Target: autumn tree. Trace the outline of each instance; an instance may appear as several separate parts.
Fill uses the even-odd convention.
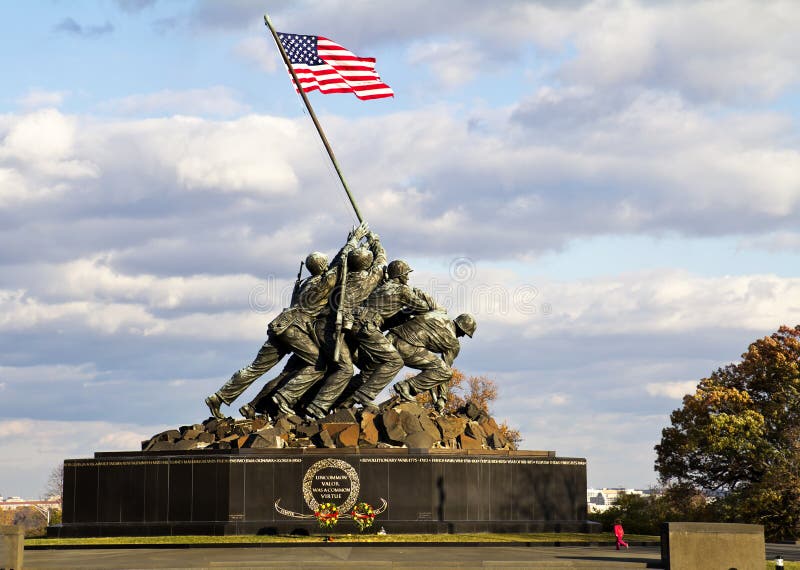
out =
[[[752,343],[740,362],[719,369],[700,381],[694,394],[684,396],[682,407],[671,414],[671,425],[663,430],[661,443],[656,446],[656,468],[663,483],[682,485],[699,492],[716,496],[715,509],[720,520],[763,524],[769,539],[795,538],[800,530],[800,326],[793,328],[783,326],[775,333]]]
[[[472,376],[466,377],[459,369],[453,369],[453,374],[448,384],[448,401],[443,413],[453,414],[465,407],[469,400],[490,415],[490,404],[498,398],[498,387],[495,381],[486,376]],[[519,430],[510,427],[506,419],[498,426],[503,437],[516,448],[522,440]],[[417,395],[417,402],[426,407],[433,407],[429,391]]]

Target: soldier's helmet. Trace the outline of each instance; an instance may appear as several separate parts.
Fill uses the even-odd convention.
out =
[[[373,255],[371,251],[365,248],[357,248],[350,252],[348,256],[348,271],[359,271],[368,269],[372,265],[373,259]]]
[[[319,275],[327,269],[328,265],[328,260],[325,254],[318,252],[312,252],[306,257],[305,263],[308,270],[312,275]]]
[[[406,261],[397,259],[393,261],[388,264],[387,273],[388,271],[388,278],[393,279],[405,275],[413,271]]]
[[[477,326],[476,322],[473,316],[465,313],[457,316],[453,321],[466,335],[472,338]]]

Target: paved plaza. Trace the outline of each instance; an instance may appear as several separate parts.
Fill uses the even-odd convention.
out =
[[[293,546],[155,548],[72,549],[25,550],[24,570],[155,569],[265,569],[332,570],[360,568],[366,569],[413,568],[481,570],[544,569],[594,568],[603,569],[661,568],[659,546],[633,546],[627,551],[616,551],[613,546],[528,547],[524,546],[397,546],[298,545]],[[766,544],[765,560],[773,560],[780,553],[785,560],[800,560],[800,546],[793,544]]]
[[[557,568],[563,570],[569,568],[656,568],[660,566],[660,553],[657,547],[633,547],[629,550],[617,552],[613,547],[532,547],[510,546],[347,546],[322,545],[318,546],[289,546],[246,548],[192,548],[102,549],[82,550],[70,549],[25,551],[25,570],[120,569],[217,569],[227,568],[282,569],[286,568],[324,570],[363,568],[405,568],[510,569],[519,568]]]

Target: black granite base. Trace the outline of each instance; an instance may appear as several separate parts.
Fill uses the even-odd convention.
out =
[[[320,533],[311,509],[321,502],[331,502],[343,509],[335,532],[356,533],[356,527],[346,513],[354,502],[366,501],[376,508],[386,507],[376,518],[375,529],[382,527],[388,532],[450,533],[471,532],[599,531],[598,525],[586,521],[586,460],[556,457],[553,453],[541,452],[381,449],[287,449],[281,450],[195,451],[160,453],[97,453],[94,459],[65,460],[64,468],[63,524],[48,528],[49,537],[142,535]]]

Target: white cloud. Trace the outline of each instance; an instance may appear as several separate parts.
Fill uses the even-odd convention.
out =
[[[676,334],[713,329],[723,322],[730,328],[756,331],[771,330],[784,323],[800,322],[800,279],[761,274],[730,277],[701,277],[681,271],[650,271],[608,278],[603,277],[573,282],[538,281],[535,286],[503,271],[483,270],[467,282],[454,281],[451,275],[418,273],[414,284],[429,291],[455,314],[467,309],[478,317],[483,341],[501,338],[511,330],[525,339],[543,338],[580,329],[582,335],[595,336],[614,334]],[[0,290],[0,331],[83,328],[106,335],[122,335],[253,341],[263,337],[263,324],[286,304],[290,284],[286,281],[267,282],[248,276],[204,276],[160,278],[152,275],[126,276],[97,261],[83,260],[37,272],[41,276],[49,275],[60,287],[42,287],[35,296],[22,290]],[[551,404],[559,404],[564,393],[552,394]],[[158,314],[158,309],[183,310]]]
[[[25,433],[27,426],[26,422],[17,420],[13,420],[11,421],[6,421],[0,422],[0,439],[16,436]]]
[[[101,109],[106,112],[121,115],[165,115],[169,114],[225,117],[241,115],[249,111],[249,106],[241,102],[233,90],[224,86],[212,86],[214,87],[183,90],[179,91],[167,89],[154,93],[132,95],[106,102],[101,105]]]
[[[148,306],[134,303],[88,301],[50,302],[26,295],[24,291],[0,290],[0,333],[50,330],[60,334],[70,331],[89,330],[105,336],[113,335],[141,337],[160,336],[224,340],[254,340],[263,336],[264,322],[271,316],[275,316],[276,312],[260,313],[248,307],[244,310],[209,313],[199,312],[170,318],[156,316]]]
[[[645,385],[645,390],[650,396],[659,397],[664,397],[674,399],[680,399],[687,394],[694,393],[697,386],[697,380],[691,380],[689,381],[663,382],[659,383],[649,383]]]
[[[800,233],[789,231],[781,231],[740,240],[740,247],[744,249],[760,249],[771,253],[787,251],[800,251]]]
[[[38,89],[31,89],[24,95],[17,99],[17,103],[22,107],[29,110],[45,107],[59,107],[63,102],[65,98],[70,93],[65,91],[49,91]]]
[[[93,363],[87,363],[81,365],[49,364],[26,366],[0,366],[0,379],[4,379],[3,385],[11,384],[24,385],[43,381],[52,382],[68,382],[92,380],[98,375]]]
[[[569,406],[535,412],[518,412],[508,417],[510,425],[519,427],[524,434],[523,449],[552,450],[562,457],[582,457],[587,459],[587,476],[590,486],[599,484],[610,486],[627,480],[632,485],[645,487],[655,483],[656,477],[653,467],[655,456],[653,449],[654,442],[658,440],[665,417],[632,410],[621,412],[602,412],[597,404],[584,407]],[[620,464],[620,458],[624,458],[624,470]]]
[[[755,0],[717,0],[706,2],[651,2],[627,0],[596,0],[587,2],[559,3],[523,0],[503,2],[503,10],[482,2],[410,0],[376,9],[371,2],[330,1],[323,4],[299,2],[278,10],[280,21],[288,27],[325,30],[329,36],[372,45],[402,42],[463,42],[467,37],[475,43],[465,60],[490,61],[494,68],[517,65],[522,54],[533,45],[542,55],[559,57],[560,62],[552,71],[562,82],[599,86],[642,86],[680,92],[700,101],[737,101],[752,97],[768,99],[776,97],[800,79],[796,62],[800,53],[794,34],[800,25],[800,13],[792,0],[776,0],[766,3]],[[237,18],[228,13],[223,19],[211,2],[197,5],[195,17],[209,26],[252,23],[252,7],[239,6]]]
[[[115,303],[101,303],[82,301],[59,303],[49,303],[27,296],[24,291],[0,290],[0,331],[5,332],[55,327],[56,332],[65,326],[73,329],[81,325],[105,334],[125,333],[138,335],[156,333],[163,328],[158,319],[154,317],[143,307],[131,304]]]
[[[162,425],[139,425],[98,421],[56,421],[21,418],[12,420],[0,420],[0,454],[3,458],[2,493],[6,495],[22,495],[29,499],[44,492],[50,472],[68,458],[92,457],[95,451],[140,450],[141,441],[167,428]],[[36,437],[24,437],[33,433]]]
[[[436,82],[448,88],[455,88],[474,79],[483,66],[481,53],[472,43],[464,41],[453,41],[447,42],[427,41],[413,44],[409,47],[408,54],[409,62],[413,65],[428,65]]]
[[[263,195],[292,193],[297,189],[298,178],[291,160],[298,149],[294,147],[299,137],[296,126],[292,121],[269,117],[249,116],[230,122],[217,122],[185,117],[138,122],[110,123],[94,133],[91,151],[111,167],[123,166],[127,169],[139,166],[156,167],[160,182],[178,186],[190,190],[206,190]],[[122,157],[117,154],[119,147],[135,149],[138,156],[128,154]]]
[[[98,178],[100,173],[96,165],[89,159],[81,159],[76,156],[76,145],[78,120],[74,117],[62,114],[54,109],[45,109],[18,116],[12,116],[0,130],[0,207],[29,202],[43,201],[69,191],[82,180]]]
[[[423,239],[434,252],[470,251],[473,255],[518,256],[559,247],[574,236],[625,232],[650,233],[673,231],[722,236],[743,225],[750,231],[794,226],[800,214],[800,152],[784,143],[792,124],[773,115],[730,118],[706,114],[677,96],[643,92],[616,102],[591,90],[550,89],[526,101],[510,114],[497,113],[477,114],[485,126],[479,130],[450,110],[430,108],[353,121],[331,116],[326,122],[348,176],[370,221],[402,250]],[[350,212],[309,123],[255,114],[226,122],[187,117],[98,122],[47,111],[11,119],[0,154],[4,204],[44,199],[67,206],[77,202],[67,199],[79,188],[82,202],[99,204],[128,221],[115,220],[113,230],[141,231],[134,214],[142,207],[160,223],[150,225],[149,244],[179,260],[187,259],[187,232],[175,236],[175,224],[157,204],[170,204],[169,216],[179,216],[194,229],[206,248],[217,248],[234,238],[241,243],[226,249],[237,257],[273,243],[289,218],[311,248],[323,229],[318,217],[346,219]],[[46,144],[36,146],[36,129],[54,132]],[[180,194],[186,191],[201,194],[189,203]],[[82,211],[69,206],[64,211],[80,215]],[[568,118],[583,114],[583,119],[572,124]]]
[[[51,297],[78,300],[99,300],[141,303],[151,308],[166,309],[201,306],[207,309],[231,304],[244,305],[250,296],[258,293],[267,304],[280,304],[289,298],[291,291],[290,283],[272,278],[261,280],[249,275],[207,275],[179,276],[163,278],[148,274],[129,275],[116,270],[110,264],[111,259],[100,257],[81,259],[63,264],[43,267],[36,271],[27,273],[26,279],[35,278],[39,284],[36,290]]]
[[[27,186],[25,178],[18,171],[8,168],[0,168],[0,207],[9,205],[15,202],[33,198],[37,198],[42,197],[43,192],[35,193],[30,191]],[[44,192],[44,195],[49,195],[51,192]]]
[[[569,405],[572,399],[570,395],[565,393],[558,392],[556,393],[541,393],[534,396],[521,395],[513,396],[510,394],[501,394],[501,397],[514,397],[513,407],[516,409],[523,408],[530,410],[551,410],[563,406]],[[508,409],[511,407],[507,405],[504,409]]]
[[[268,36],[262,33],[258,35],[245,38],[238,42],[235,46],[233,51],[237,56],[254,65],[260,70],[269,73],[274,72],[278,67],[278,63],[280,58],[273,40]]]
[[[682,271],[656,271],[564,283],[541,284],[542,295],[552,306],[552,315],[531,320],[525,327],[526,334],[533,337],[551,334],[556,330],[573,330],[578,327],[583,333],[592,335],[661,332],[677,333],[683,331],[713,329],[724,323],[726,328],[738,328],[758,331],[775,329],[782,324],[800,322],[800,278],[780,278],[773,275],[754,275],[719,277],[698,277]],[[520,316],[508,315],[510,319],[518,320]],[[490,319],[504,318],[491,315]]]
[[[117,431],[116,430],[111,433],[107,433],[101,437],[98,443],[98,450],[113,451],[133,451],[141,449],[141,442],[151,437],[153,433],[148,434],[141,431],[136,432],[127,430]]]
[[[0,149],[0,159],[6,159],[13,158],[18,160],[35,162],[61,160],[67,158],[73,153],[78,122],[77,118],[62,114],[54,109],[45,109],[40,111],[29,113],[18,118],[5,135],[3,145]]]
[[[580,10],[571,34],[576,44],[577,57],[565,66],[564,75],[572,81],[600,85],[635,83],[679,90],[697,97],[733,101],[750,96],[773,98],[800,79],[800,74],[794,64],[800,51],[791,31],[800,25],[800,15],[792,1],[764,3],[736,0],[696,3],[594,2]]]
[[[468,279],[461,281],[446,273],[415,272],[414,285],[434,293],[438,301],[455,313],[466,310],[475,313],[481,326],[481,338],[507,333],[504,328],[510,327],[527,338],[539,338],[565,333],[598,337],[617,334],[679,334],[718,328],[722,322],[726,328],[756,331],[773,330],[782,324],[800,323],[800,279],[766,274],[711,277],[697,275],[681,270],[654,270],[568,281],[553,280],[539,277],[534,281],[526,281],[512,270],[477,263]]]

